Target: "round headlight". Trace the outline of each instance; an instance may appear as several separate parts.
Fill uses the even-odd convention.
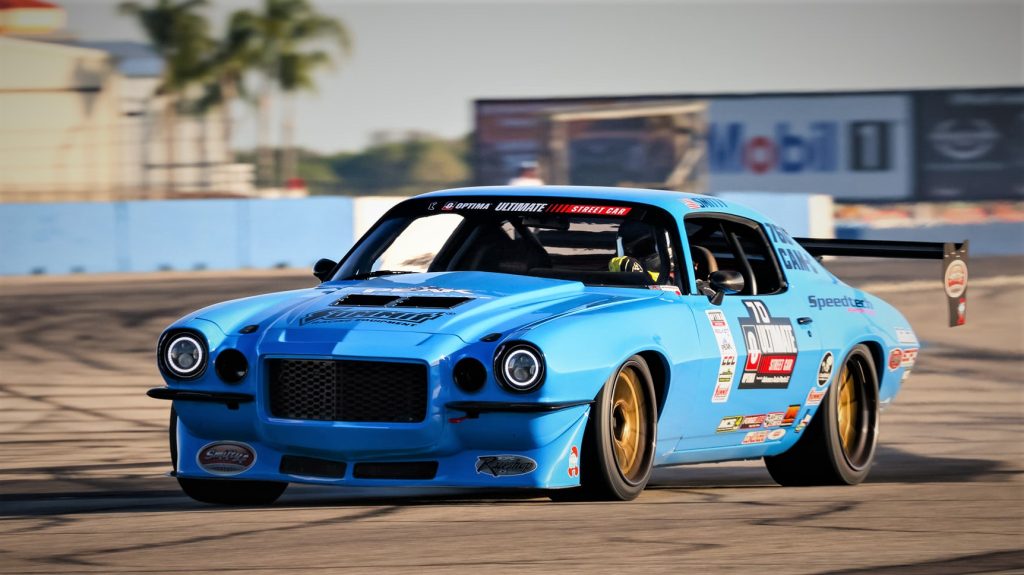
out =
[[[498,365],[496,370],[501,376],[501,380],[510,390],[518,392],[526,392],[535,389],[543,382],[545,371],[543,356],[534,346],[524,343],[516,343],[504,347],[498,354]]]
[[[196,376],[201,372],[205,364],[204,346],[194,334],[183,333],[173,337],[165,347],[164,358],[164,363],[173,375],[184,378]]]

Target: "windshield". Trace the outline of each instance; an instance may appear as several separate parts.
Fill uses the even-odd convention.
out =
[[[372,230],[344,261],[335,279],[358,279],[402,273],[457,271],[482,271],[580,281],[588,284],[639,287],[679,285],[669,216],[652,207],[617,202],[555,199],[492,198],[470,198],[413,200],[400,205]]]

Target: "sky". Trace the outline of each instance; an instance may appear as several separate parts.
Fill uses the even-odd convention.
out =
[[[375,132],[426,132],[442,137],[461,137],[472,129],[472,103],[474,99],[606,95],[739,93],[965,87],[1024,85],[1024,0],[863,0],[800,2],[777,0],[684,0],[652,2],[551,0],[547,2],[497,1],[384,1],[313,0],[320,11],[343,20],[354,36],[355,52],[335,69],[320,74],[318,92],[299,97],[296,138],[298,145],[323,152],[352,151],[366,146]],[[70,32],[82,40],[144,40],[136,22],[117,14],[115,0],[58,0],[67,9]],[[218,31],[234,9],[259,6],[255,0],[212,0],[208,14]],[[253,111],[238,105],[236,146],[249,149],[255,144]]]

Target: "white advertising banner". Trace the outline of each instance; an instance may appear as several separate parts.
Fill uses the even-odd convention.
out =
[[[909,198],[912,192],[911,105],[909,97],[898,95],[852,96],[763,97],[716,99],[711,101],[708,137],[708,155],[711,192],[756,190],[763,191],[821,193],[845,200],[895,200]]]

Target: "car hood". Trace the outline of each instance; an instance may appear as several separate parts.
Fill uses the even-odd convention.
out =
[[[482,272],[443,272],[439,273],[405,274],[353,281],[328,282],[315,289],[317,295],[306,295],[280,312],[268,327],[280,341],[330,341],[339,337],[339,332],[365,331],[442,334],[453,335],[470,342],[491,333],[502,332],[542,322],[558,316],[599,307],[660,296],[661,291],[615,289],[593,290],[577,282]]]

